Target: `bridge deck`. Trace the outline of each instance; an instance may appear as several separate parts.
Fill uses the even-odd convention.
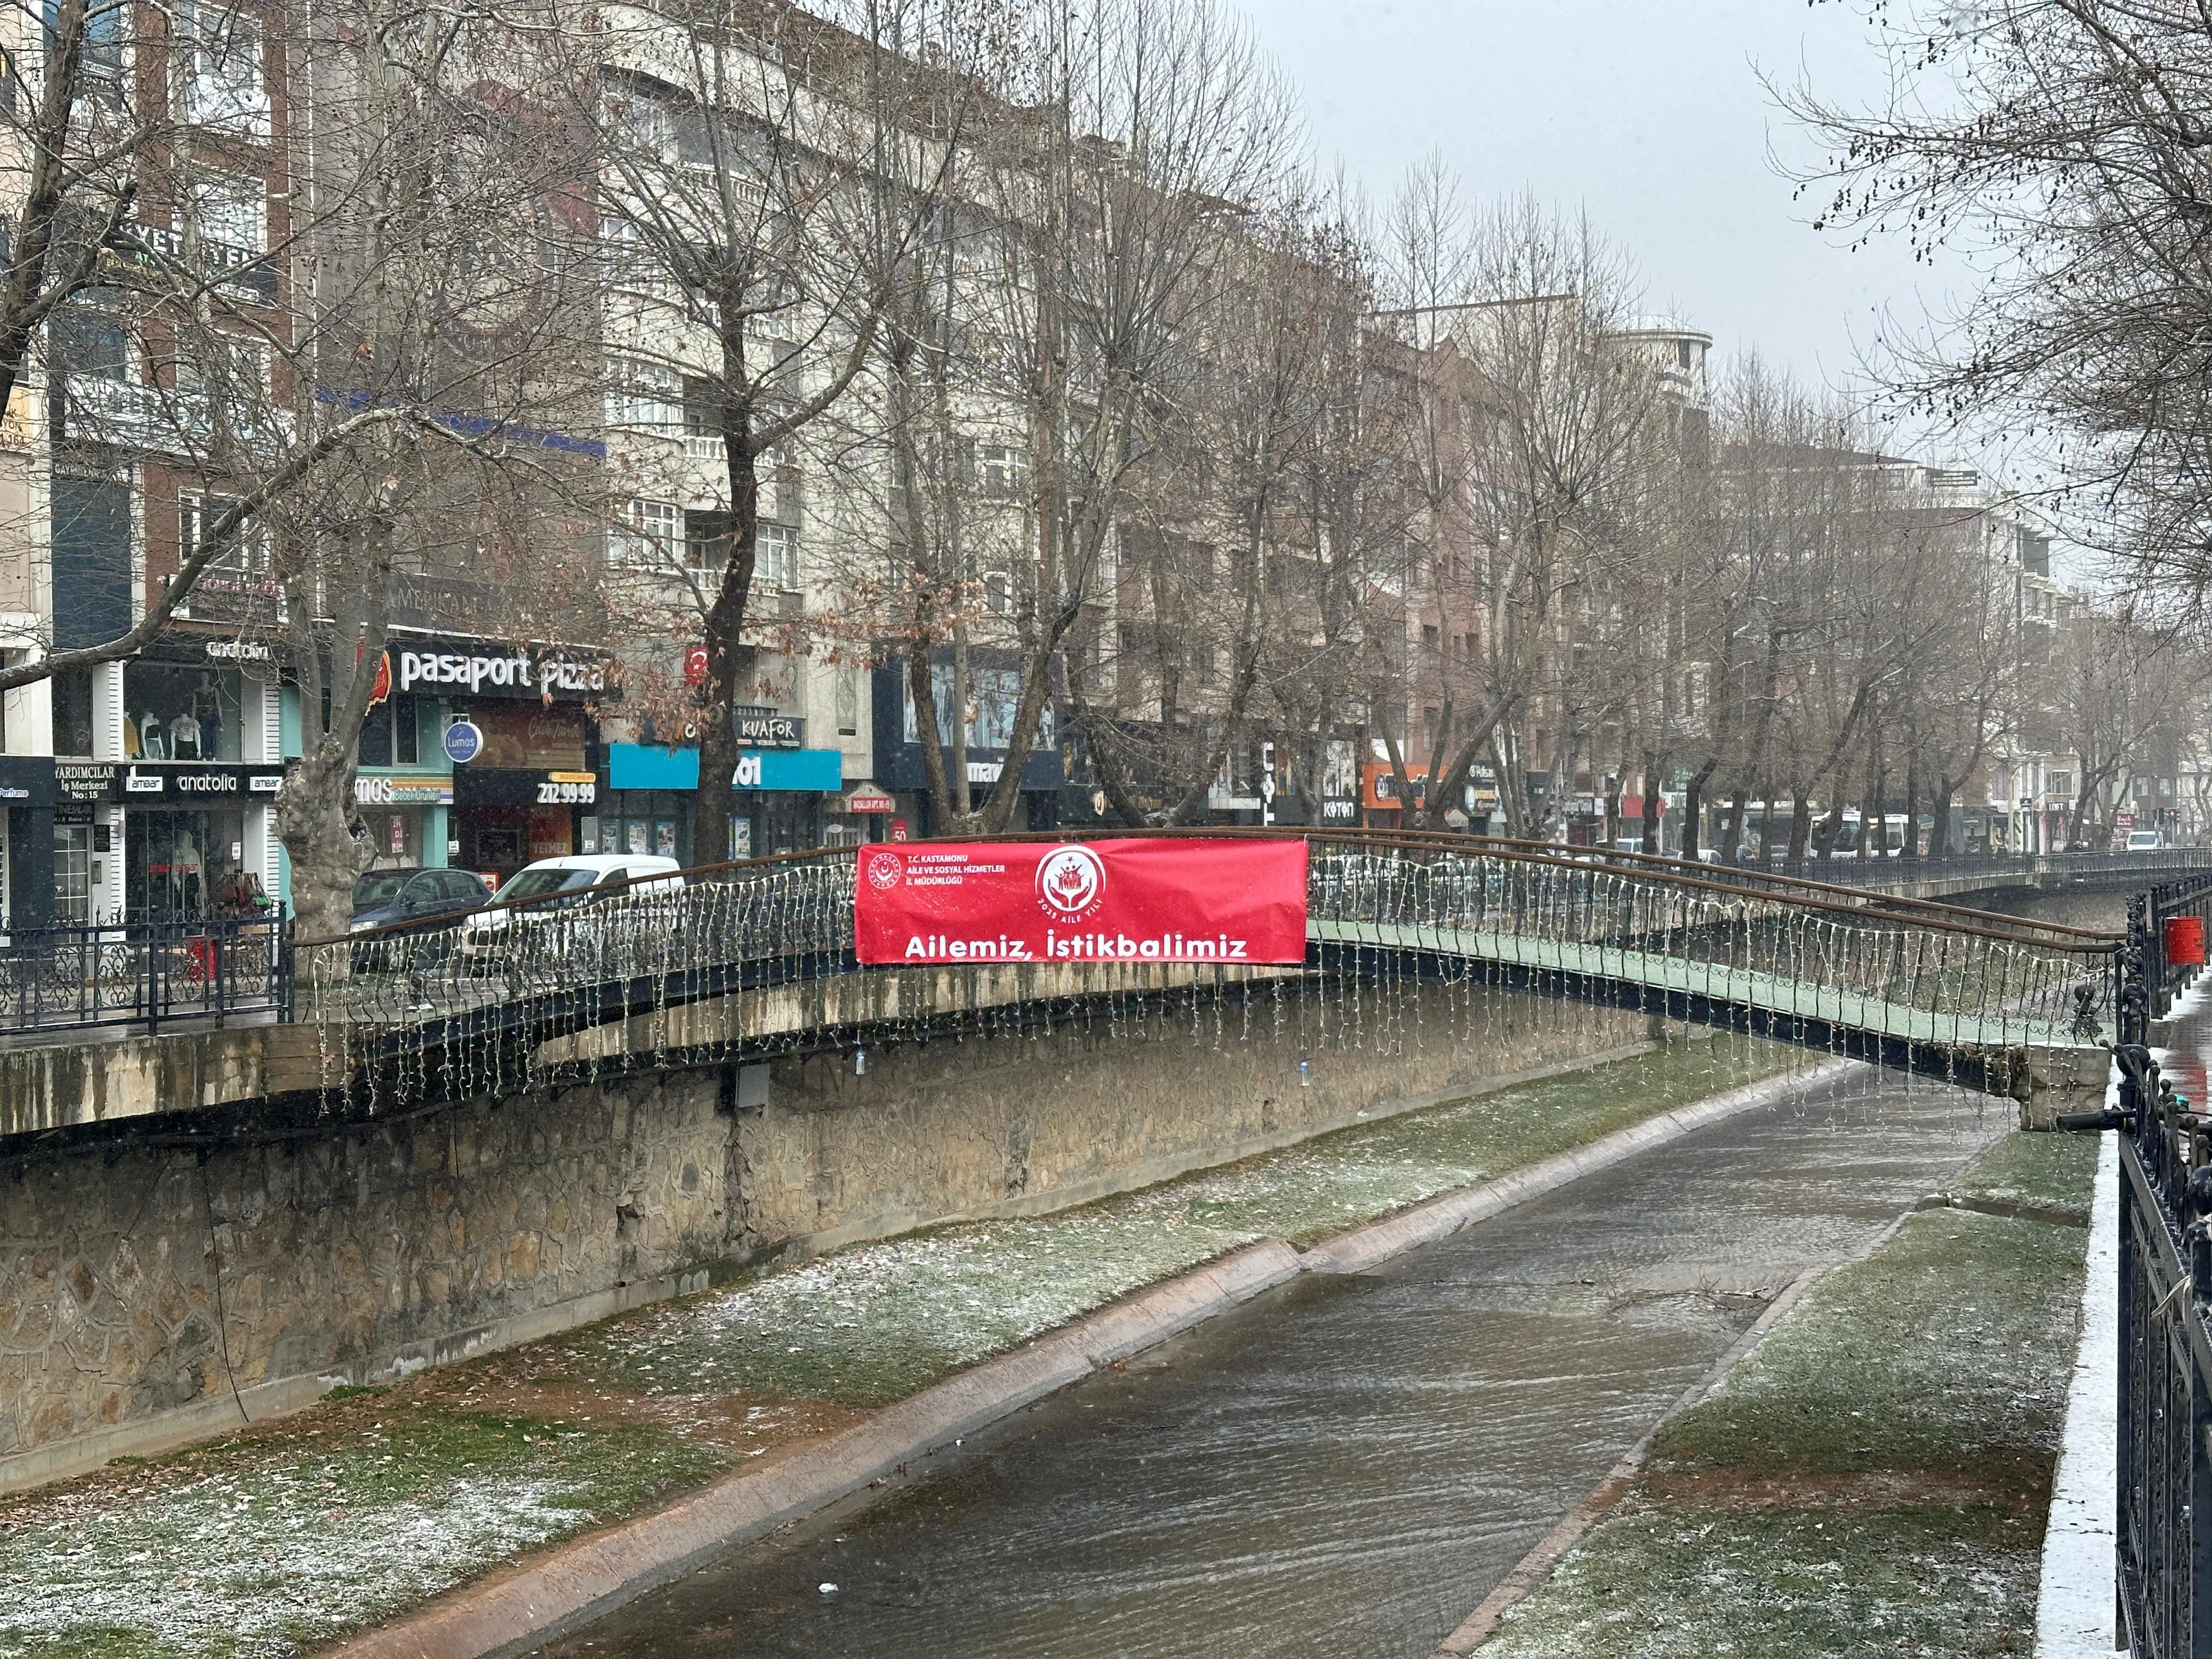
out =
[[[1325,945],[1428,951],[1647,988],[1656,993],[1684,996],[1925,1046],[1980,1050],[2027,1046],[2063,1048],[2087,1047],[2068,1025],[2021,1012],[1978,1015],[1927,1009],[1813,981],[1795,980],[1748,968],[1605,945],[1424,925],[1316,921],[1309,924],[1309,937]]]

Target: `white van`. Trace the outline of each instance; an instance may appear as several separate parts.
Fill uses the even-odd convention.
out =
[[[562,912],[615,896],[679,893],[685,885],[676,859],[629,853],[558,856],[533,862],[501,885],[492,904],[470,915],[459,949],[465,962],[484,962],[501,955],[513,929],[541,927]]]
[[[2130,833],[2125,850],[2132,852],[2165,850],[2162,832],[2155,830],[2136,830]]]

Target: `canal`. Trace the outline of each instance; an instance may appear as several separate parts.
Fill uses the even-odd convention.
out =
[[[1856,1252],[2011,1126],[2009,1103],[1859,1070],[1602,1171],[1365,1275],[1310,1276],[1033,1407],[884,1491],[772,1538],[732,1548],[683,1579],[541,1650],[573,1659],[1091,1659],[1105,1655],[1206,1659],[1422,1659],[1802,1269]]]

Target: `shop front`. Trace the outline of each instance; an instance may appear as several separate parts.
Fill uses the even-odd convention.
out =
[[[495,887],[532,862],[582,851],[582,820],[599,813],[602,781],[590,758],[593,736],[584,700],[599,689],[599,671],[554,655],[478,642],[466,648],[394,647],[394,705],[411,697],[428,702],[434,690],[448,714],[433,748],[425,736],[422,754],[443,753],[453,765],[450,779],[435,778],[451,794],[432,799],[434,779],[392,775],[388,781],[403,798],[384,814],[386,831],[418,857],[406,861],[456,866],[476,872]]]
[[[902,666],[875,670],[873,690],[876,781],[900,798],[922,835],[928,835],[931,815],[927,769],[916,713]],[[1020,671],[1013,666],[981,663],[971,668],[965,715],[967,779],[972,793],[979,797],[998,784],[1011,748],[1021,688]],[[1038,831],[1058,827],[1066,775],[1054,710],[1048,700],[1040,714],[1036,738],[1023,763],[1019,785],[1024,806],[1015,827]],[[941,740],[949,740],[954,729],[955,684],[950,659],[933,665],[936,723]]]
[[[45,927],[52,919],[53,827],[57,797],[53,761],[48,757],[0,755],[0,928]]]
[[[257,850],[270,832],[273,802],[284,778],[281,767],[267,764],[142,761],[54,763],[56,792],[52,868],[56,920],[105,921],[118,897],[125,921],[185,921],[259,912],[268,902]]]
[[[568,856],[582,850],[581,820],[596,812],[599,794],[598,773],[580,769],[483,768],[467,766],[457,769],[453,783],[453,866],[475,872],[494,890],[528,864],[550,858]]]
[[[732,857],[740,859],[808,849],[830,843],[825,833],[836,823],[843,785],[842,752],[836,750],[742,749],[733,780],[739,803],[731,822]],[[698,750],[613,743],[607,749],[609,788],[605,804],[586,827],[594,851],[657,853],[691,863],[688,824],[690,801],[698,787]]]
[[[376,851],[373,868],[441,867],[448,864],[449,816],[455,799],[452,777],[365,770],[356,775],[356,794],[361,817]]]

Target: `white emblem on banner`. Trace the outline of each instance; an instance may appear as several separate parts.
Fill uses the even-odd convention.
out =
[[[1086,847],[1073,844],[1059,848],[1039,862],[1036,880],[1040,905],[1048,914],[1065,922],[1078,922],[1097,908],[1104,888],[1104,867],[1099,857]]]

